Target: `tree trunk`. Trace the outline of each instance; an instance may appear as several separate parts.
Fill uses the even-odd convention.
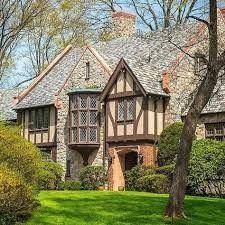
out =
[[[198,120],[200,116],[201,112],[209,100],[212,94],[217,81],[218,76],[217,57],[217,5],[216,0],[209,0],[210,6],[210,21],[208,25],[209,35],[209,59],[207,63],[207,70],[206,74],[200,84],[197,92],[186,116],[180,142],[179,150],[176,164],[169,198],[167,206],[165,212],[165,216],[172,217],[170,218],[184,217],[184,202],[186,187],[186,180],[188,169],[189,162],[193,139],[197,125]]]

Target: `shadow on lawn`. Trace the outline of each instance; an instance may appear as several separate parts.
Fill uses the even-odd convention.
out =
[[[159,195],[143,194],[139,193],[133,194],[132,192],[128,193],[114,193],[110,192],[106,193],[96,192],[78,192],[74,197],[73,192],[57,196],[57,191],[54,196],[49,195],[45,201],[49,200],[52,204],[43,204],[38,213],[39,215],[35,224],[56,225],[56,224],[75,225],[85,224],[90,225],[94,224],[99,225],[109,225],[114,224],[126,225],[130,224],[143,225],[151,224],[158,225],[168,224],[185,225],[224,225],[223,218],[225,210],[225,202],[217,199],[189,198],[186,201],[187,214],[191,219],[183,221],[178,221],[175,223],[164,219],[162,215],[167,200],[167,196]],[[212,220],[216,216],[222,219],[214,221]],[[49,220],[51,216],[53,220]],[[34,223],[36,218],[34,216]]]

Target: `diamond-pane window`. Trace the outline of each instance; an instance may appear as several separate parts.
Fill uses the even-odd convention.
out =
[[[97,100],[95,96],[90,96],[90,108],[95,109],[97,108]]]
[[[80,137],[80,142],[87,142],[87,128],[80,127],[82,128],[79,129],[80,133],[79,131]]]
[[[75,111],[72,113],[73,117],[73,121],[72,125],[75,126],[79,125],[78,124],[78,113],[79,112]]]
[[[90,111],[90,122],[89,120],[90,124],[91,125],[97,125],[97,112],[95,111]]]
[[[80,108],[87,108],[87,96],[80,96]]]
[[[72,130],[72,134],[73,142],[76,143],[78,142],[78,133],[77,128],[73,128]]]
[[[134,118],[134,99],[128,99],[127,102],[127,120],[133,120]]]
[[[91,127],[90,130],[90,142],[97,142],[97,128],[93,127]]]
[[[80,125],[87,125],[88,117],[88,112],[86,111],[80,111],[79,122]]]
[[[118,120],[120,121],[124,120],[125,112],[125,107],[124,100],[120,100],[118,103]]]

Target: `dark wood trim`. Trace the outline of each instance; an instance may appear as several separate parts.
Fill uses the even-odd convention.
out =
[[[120,71],[122,68],[126,68],[125,69],[135,82],[138,87],[141,91],[144,96],[146,96],[146,92],[142,86],[139,81],[134,74],[131,69],[123,58],[121,58],[121,59],[113,73],[110,78],[107,85],[105,87],[102,93],[101,100],[101,102],[104,101],[108,94],[110,90],[113,85],[114,84],[118,82],[115,82],[117,78],[120,73]]]
[[[116,138],[118,134],[117,130],[118,126],[117,128],[118,114],[118,99],[116,99],[115,102],[115,124],[114,122],[115,126],[114,135]]]
[[[72,149],[83,148],[84,150],[87,149],[85,150],[92,149],[98,149],[100,147],[100,143],[89,144],[85,144],[84,142],[84,144],[78,143],[79,144],[75,143],[70,143],[68,146]]]
[[[36,143],[36,146],[39,147],[56,147],[57,145],[57,143],[55,142],[50,142],[46,143]]]
[[[157,128],[158,130],[157,126],[158,128],[157,121],[157,98],[155,98],[154,101],[154,134],[157,135]]]
[[[51,108],[53,107],[50,107],[49,110],[49,115],[48,128],[48,143],[50,140],[50,128],[51,114]]]
[[[134,123],[134,135],[138,134],[137,133],[137,130],[140,119],[143,112],[144,104],[144,98],[142,98],[142,102],[140,111],[137,117],[137,118]],[[144,133],[144,130],[143,131]]]
[[[134,135],[129,135],[123,136],[111,137],[107,137],[107,142],[120,142],[135,141],[140,140],[155,141],[159,139],[159,135],[150,135],[152,134],[145,135],[141,134],[138,134]]]
[[[125,92],[122,92],[114,94],[111,94],[110,97],[109,95],[107,99],[110,100],[119,98],[128,97],[132,97],[143,96],[143,94],[139,91],[129,91]]]
[[[148,96],[146,96],[146,98],[145,96],[143,100],[144,102],[144,106],[143,104],[144,110],[144,135],[147,135],[148,133]]]
[[[126,74],[126,70],[124,70],[123,73],[124,84],[123,88],[123,92],[126,92],[126,76],[127,78]]]

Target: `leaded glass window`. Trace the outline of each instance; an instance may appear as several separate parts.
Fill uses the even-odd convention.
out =
[[[82,125],[87,125],[88,115],[88,111],[80,111],[79,118],[79,124]]]
[[[135,114],[135,102],[134,98],[130,98],[126,99],[122,99],[118,101],[118,111],[117,113],[118,117],[118,121],[123,121],[134,120]]]
[[[80,142],[87,142],[87,128],[85,127],[82,127],[80,128],[79,129],[80,132],[79,133],[80,138]]]
[[[128,99],[127,102],[127,120],[133,120],[134,118],[134,99],[132,98],[130,99]]]
[[[125,104],[124,100],[119,100],[118,103],[118,119],[119,121],[123,121],[125,118],[124,119],[125,115],[125,106],[124,102]]]
[[[87,108],[87,96],[80,96],[80,106],[81,110],[83,107],[84,109]]]
[[[90,130],[90,142],[97,142],[97,128],[95,127],[91,127]]]
[[[95,111],[90,111],[90,122],[89,120],[90,124],[91,125],[97,125],[97,112]]]
[[[71,96],[71,129],[71,142],[79,144],[80,143],[84,144],[85,143],[97,143],[98,141],[98,103],[97,96],[94,94],[86,95],[88,94],[76,94],[78,95]],[[75,98],[77,103],[78,103],[76,108],[75,106]]]

